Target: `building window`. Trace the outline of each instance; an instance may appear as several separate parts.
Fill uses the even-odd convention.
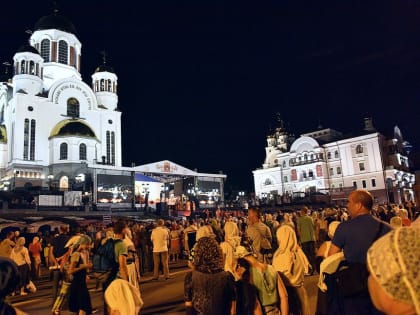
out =
[[[337,167],[337,174],[341,174],[341,167]]]
[[[86,144],[83,143],[79,145],[79,160],[87,160],[87,155]]]
[[[29,74],[31,75],[35,75],[35,65],[34,61],[31,60],[29,63]]]
[[[80,106],[78,100],[75,98],[69,98],[67,101],[67,116],[74,118],[79,117],[80,115]]]
[[[330,168],[330,176],[334,175],[334,169],[332,168]]]
[[[304,161],[307,161],[308,159],[308,158],[307,154],[304,154]]]
[[[359,145],[356,146],[356,153],[359,154],[363,153],[363,146],[359,144]]]
[[[285,168],[286,167],[286,163],[285,159],[282,163],[282,167]]]
[[[331,159],[331,152],[327,152],[327,159]]]
[[[313,178],[313,171],[311,170],[308,171],[308,176],[311,178]]]
[[[288,176],[284,176],[283,178],[283,182],[287,183],[288,181]]]
[[[67,143],[61,143],[60,146],[60,160],[67,160],[68,156],[68,147]]]
[[[371,183],[372,187],[376,187],[376,180],[375,179],[371,179]]]
[[[363,162],[360,162],[359,165],[359,170],[361,171],[365,171],[365,166]]]
[[[111,164],[114,165],[115,165],[115,133],[113,132],[111,132]]]
[[[367,187],[366,182],[366,180],[362,180],[362,188],[366,188]]]
[[[110,158],[111,144],[110,135],[110,131],[106,131],[106,163],[109,164],[110,164]]]
[[[31,121],[30,132],[30,160],[33,161],[35,160],[35,142],[36,136],[35,132],[36,128],[36,122],[33,118]]]
[[[357,182],[355,181],[353,181],[353,188],[356,189],[357,189]]]
[[[66,41],[62,40],[60,40],[58,44],[58,62],[64,64],[68,64],[68,45]]]
[[[45,62],[49,62],[50,60],[50,40],[46,39],[45,39],[41,41],[41,49],[40,54],[44,61]]]
[[[272,185],[272,183],[270,179],[268,177],[266,180],[265,178],[264,184],[265,186]]]
[[[100,91],[105,91],[105,83],[104,79],[101,79],[100,82]]]
[[[24,60],[22,60],[21,63],[21,67],[20,74],[25,74],[26,72],[26,68],[25,70],[26,65],[26,61]]]
[[[335,158],[339,158],[339,152],[336,150],[334,154],[335,156]]]
[[[24,145],[23,152],[23,158],[24,160],[28,160],[29,144],[29,119],[25,119],[24,122],[24,130],[23,147]]]

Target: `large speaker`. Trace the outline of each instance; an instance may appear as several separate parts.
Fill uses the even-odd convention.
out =
[[[166,202],[156,203],[156,213],[157,215],[162,217],[170,215],[168,213],[168,207]]]

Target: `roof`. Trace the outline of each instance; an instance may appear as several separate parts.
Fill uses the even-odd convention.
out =
[[[105,64],[103,64],[99,66],[95,69],[95,73],[102,72],[106,72],[115,73],[113,68],[112,67]]]
[[[40,30],[55,29],[70,33],[76,35],[77,33],[76,29],[71,21],[67,18],[57,12],[52,13],[52,14],[41,17],[37,22],[34,27],[35,31]]]
[[[22,45],[18,50],[17,53],[25,52],[29,52],[40,55],[39,54],[38,50],[32,46],[25,44],[26,45]]]
[[[160,182],[160,181],[154,178],[149,177],[139,173],[136,173],[135,175],[135,179],[136,181],[149,182]]]

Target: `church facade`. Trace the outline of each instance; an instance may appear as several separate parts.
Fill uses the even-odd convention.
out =
[[[82,81],[80,70],[82,45],[79,41],[74,25],[65,17],[55,12],[38,20],[31,34],[28,45],[24,45],[13,55],[13,76],[4,80],[0,85],[0,128],[1,132],[0,147],[0,183],[2,190],[11,190],[32,187],[44,188],[53,186],[62,190],[70,190],[86,184],[90,179],[92,173],[89,168],[94,165],[109,169],[121,167],[122,163],[121,148],[121,113],[118,109],[118,97],[117,93],[118,79],[112,68],[104,64],[100,65],[92,75],[92,81],[88,83]]]
[[[370,118],[366,118],[364,129],[357,134],[350,136],[346,136],[335,130],[326,128],[303,134],[297,140],[287,132],[283,126],[276,129],[274,134],[267,136],[266,157],[261,168],[253,171],[256,198],[269,202],[270,200],[279,204],[285,204],[298,200],[305,200],[315,202],[335,203],[341,205],[345,204],[348,194],[354,189],[365,189],[371,191],[377,203],[400,203],[414,200],[413,188],[415,183],[415,174],[410,169],[408,155],[411,148],[410,144],[403,139],[400,129],[396,125],[392,137],[387,137],[376,130]]]

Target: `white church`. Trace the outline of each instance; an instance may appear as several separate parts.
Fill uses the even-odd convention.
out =
[[[398,203],[415,200],[413,188],[415,184],[415,174],[410,169],[408,156],[411,146],[403,137],[399,128],[395,125],[393,135],[386,136],[377,131],[374,126],[371,118],[365,118],[364,127],[359,133],[347,136],[336,130],[321,127],[315,131],[303,134],[296,138],[285,129],[282,120],[273,134],[268,135],[265,150],[266,156],[262,167],[253,171],[255,191],[256,197],[261,200],[273,201],[279,204],[286,204],[295,200],[304,199],[315,202],[324,201],[341,205],[346,203],[347,196],[353,189],[368,189],[374,196],[377,203]]]
[[[82,44],[77,37],[76,29],[70,20],[56,10],[51,14],[41,17],[35,25],[27,44],[22,46],[13,57],[13,75],[0,80],[0,191],[16,191],[21,189],[46,190],[60,192],[65,192],[64,196],[39,196],[39,204],[54,206],[79,204],[83,197],[91,204],[117,204],[133,208],[135,201],[154,191],[146,189],[139,189],[136,181],[137,175],[146,173],[165,184],[158,184],[161,190],[170,189],[172,182],[188,178],[195,178],[192,183],[181,185],[178,194],[183,194],[183,189],[196,192],[200,191],[197,183],[202,183],[204,196],[200,203],[214,200],[215,190],[223,202],[223,186],[226,174],[203,174],[188,170],[176,164],[166,160],[149,165],[170,165],[157,171],[132,165],[128,167],[122,166],[121,121],[121,113],[118,107],[118,78],[112,68],[106,64],[105,55],[102,65],[98,66],[91,76],[91,82],[87,83],[82,80],[81,67]],[[143,181],[145,188],[152,181],[150,177]],[[162,199],[157,191],[155,199]],[[173,196],[168,190],[166,197]]]

